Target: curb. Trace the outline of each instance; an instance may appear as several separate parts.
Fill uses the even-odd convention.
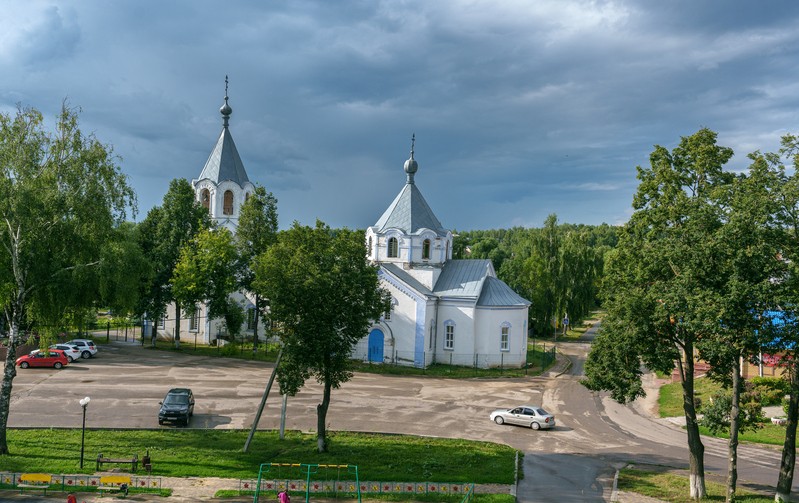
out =
[[[564,374],[571,370],[573,363],[571,359],[567,356],[563,354],[558,350],[560,349],[556,349],[558,355],[562,358],[567,362],[564,368],[559,372],[555,374],[555,377],[559,377]]]

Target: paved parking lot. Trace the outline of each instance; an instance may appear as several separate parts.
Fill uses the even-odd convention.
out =
[[[9,427],[80,427],[82,416],[79,400],[87,395],[92,399],[87,410],[87,428],[172,428],[157,424],[158,403],[170,387],[192,387],[196,397],[195,414],[189,426],[199,428],[250,428],[272,369],[272,364],[193,355],[189,350],[180,353],[143,348],[135,343],[114,342],[101,345],[97,358],[77,361],[63,369],[19,369],[13,385]],[[358,374],[354,379],[333,392],[328,417],[329,427],[334,430],[375,431],[516,442],[516,428],[498,426],[488,420],[488,414],[501,404],[540,403],[547,379],[458,380],[385,376]],[[316,382],[309,382],[297,396],[288,400],[286,429],[316,431],[316,405],[321,401],[322,389]],[[275,385],[258,428],[278,428],[281,402]],[[523,435],[534,444],[545,436],[540,435]]]

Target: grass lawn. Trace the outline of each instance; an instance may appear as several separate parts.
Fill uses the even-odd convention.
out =
[[[619,472],[618,487],[620,491],[631,492],[674,503],[692,503],[696,500],[689,499],[689,486],[688,477],[666,472],[643,471],[633,468],[625,468]],[[736,501],[748,503],[766,503],[773,502],[773,496],[767,496],[750,492],[738,487],[736,493]],[[712,482],[705,479],[708,497],[701,501],[725,501],[726,486],[720,483]]]
[[[79,469],[81,429],[8,429],[7,431],[10,455],[0,457],[0,471],[62,473],[67,474],[94,473],[97,453],[101,452],[108,457],[130,457],[137,453],[140,460],[148,450],[152,461],[152,475],[157,476],[188,477],[257,478],[260,463],[357,464],[361,480],[498,484],[512,484],[516,450],[506,446],[486,442],[420,437],[333,432],[330,436],[330,453],[316,453],[316,435],[288,431],[283,441],[275,431],[257,431],[246,454],[242,450],[249,431],[239,430],[86,430],[84,469]]]
[[[682,404],[682,388],[680,383],[672,383],[660,387],[659,406],[660,417],[684,416]],[[761,443],[775,445],[783,445],[785,437],[785,427],[776,425],[767,422],[763,424],[763,428],[756,431],[749,431],[738,435],[741,442]],[[721,389],[720,385],[706,378],[695,379],[695,395],[704,402]],[[704,427],[700,427],[701,435],[714,436],[720,438],[729,438],[729,434],[721,433],[714,435]]]
[[[739,442],[746,442],[768,444],[782,446],[784,443],[786,430],[785,426],[774,425],[770,423],[763,423],[763,428],[756,431],[748,431],[744,433],[739,433]],[[700,434],[708,436],[714,436],[720,438],[728,439],[729,435],[725,433],[721,433],[713,435],[705,428],[700,426]]]
[[[660,417],[669,417],[684,416],[683,401],[683,395],[681,383],[677,382],[664,385],[660,388],[659,405],[659,411]],[[709,400],[711,396],[721,390],[721,385],[706,378],[699,378],[695,380],[695,397],[697,397],[704,403]]]

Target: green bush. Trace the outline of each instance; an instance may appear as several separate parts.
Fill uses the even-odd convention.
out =
[[[749,393],[764,406],[775,405],[780,405],[784,396],[789,392],[789,382],[779,377],[753,377],[747,384],[747,393]]]
[[[220,352],[222,356],[238,356],[240,349],[238,344],[234,342],[226,344],[221,348]]]

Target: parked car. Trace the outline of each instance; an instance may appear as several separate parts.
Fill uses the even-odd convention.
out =
[[[34,350],[30,354],[19,357],[16,361],[16,365],[22,368],[35,367],[52,367],[58,369],[60,369],[68,364],[68,359],[63,350],[55,349],[49,349],[48,353],[45,353],[38,350]]]
[[[67,344],[54,344],[49,346],[49,349],[57,349],[63,351],[67,358],[69,363],[71,363],[75,360],[81,358],[81,350],[76,346],[71,345]],[[36,353],[41,352],[41,350],[37,349],[30,353]]]
[[[195,400],[191,389],[185,388],[173,388],[168,391],[163,401],[159,402],[161,406],[158,415],[158,421],[159,425],[170,422],[187,426],[194,410]]]
[[[553,428],[555,425],[555,417],[540,407],[528,405],[524,405],[509,409],[504,409],[496,410],[490,414],[490,419],[500,425],[507,423],[529,427],[535,430]]]
[[[98,350],[93,340],[87,339],[72,339],[74,340],[67,341],[66,344],[77,346],[81,351],[81,358],[87,359],[96,355]]]

